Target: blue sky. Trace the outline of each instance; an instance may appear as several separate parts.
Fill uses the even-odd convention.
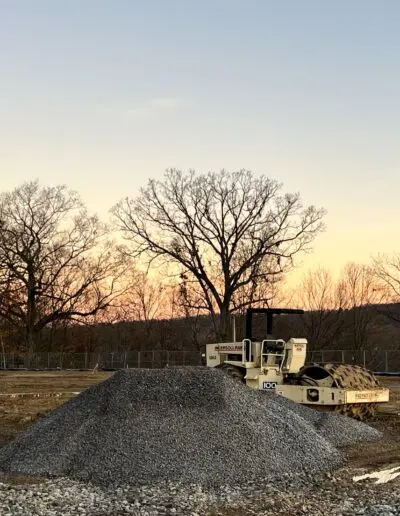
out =
[[[106,217],[108,209],[122,196],[135,194],[148,177],[161,177],[166,167],[194,168],[200,171],[247,168],[281,180],[288,191],[300,191],[305,201],[328,209],[327,230],[316,242],[314,254],[305,260],[305,267],[326,266],[336,270],[349,260],[367,262],[371,254],[381,251],[400,251],[399,231],[400,151],[400,5],[399,1],[337,0],[333,2],[308,0],[185,0],[144,1],[100,0],[0,0],[0,142],[1,190],[7,190],[28,179],[38,178],[44,183],[65,183],[80,192],[91,209]]]

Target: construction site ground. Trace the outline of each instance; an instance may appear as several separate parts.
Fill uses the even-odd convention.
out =
[[[32,422],[42,415],[52,410],[91,385],[104,380],[113,373],[108,372],[58,371],[40,372],[18,371],[2,371],[0,375],[0,447],[15,437],[17,433],[22,431]],[[336,492],[340,493],[340,482],[343,486],[352,484],[352,476],[362,473],[400,466],[400,377],[381,377],[379,381],[390,389],[390,403],[382,405],[375,419],[369,423],[383,432],[385,438],[377,443],[361,443],[347,450],[348,460],[345,467],[338,471],[334,480]],[[276,500],[273,514],[297,515],[304,514],[320,514],[302,502],[303,498],[289,497],[292,501]],[[213,512],[212,515],[270,514],[265,508],[266,500],[260,500],[252,506],[247,507],[243,512],[238,508]],[[391,482],[392,488],[399,490],[400,477]],[[306,497],[309,501],[318,494],[315,490]],[[22,479],[9,479],[11,483]],[[351,514],[344,511],[336,514]],[[361,485],[354,489],[362,489]],[[345,489],[348,497],[350,492]],[[23,481],[29,482],[29,478]]]

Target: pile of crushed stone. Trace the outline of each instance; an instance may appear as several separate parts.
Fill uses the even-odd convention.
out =
[[[336,447],[353,441],[379,438],[379,432],[363,424],[341,416],[322,414],[298,405],[276,395],[260,393],[236,382],[217,369],[202,368],[140,369],[129,369],[116,372],[111,378],[87,390],[30,426],[27,431],[0,450],[0,473],[9,474],[52,476],[63,476],[100,485],[145,485],[175,482],[208,486],[239,485],[249,482],[322,473],[337,467],[343,462],[343,455]]]
[[[312,409],[304,405],[298,404],[286,398],[272,394],[267,392],[259,391],[260,398],[271,408],[278,406],[292,411],[304,419],[316,429],[318,433],[336,447],[340,448],[360,442],[365,442],[374,441],[379,439],[383,436],[378,430],[352,418],[332,412],[321,412]]]

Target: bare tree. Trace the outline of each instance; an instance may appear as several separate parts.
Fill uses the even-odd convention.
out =
[[[0,292],[0,315],[14,326],[23,330],[26,349],[31,352],[35,349],[35,343],[38,333],[45,327],[56,321],[79,320],[106,308],[117,294],[117,286],[121,265],[115,258],[113,247],[106,245],[107,229],[95,216],[89,216],[79,196],[62,186],[42,187],[35,181],[26,183],[11,192],[0,194]]]
[[[179,316],[183,318],[186,327],[191,336],[191,341],[195,349],[200,350],[201,345],[199,340],[200,336],[200,321],[201,317],[205,312],[205,310],[201,308],[201,303],[198,297],[192,297],[200,295],[201,297],[201,292],[197,294],[194,284],[191,289],[185,280],[178,285],[176,296],[176,304],[180,309]],[[175,292],[172,290],[171,294],[175,299]]]
[[[255,282],[270,281],[286,272],[293,265],[295,256],[310,249],[310,245],[322,228],[323,211],[312,206],[303,208],[299,194],[280,195],[281,184],[264,176],[257,177],[249,171],[210,173],[197,176],[193,170],[186,173],[171,168],[165,174],[164,181],[151,180],[135,199],[124,198],[112,210],[119,228],[130,243],[133,256],[147,254],[150,260],[158,259],[174,262],[189,281],[197,282],[200,294],[198,308],[207,310],[218,323],[219,339],[224,340],[228,337],[229,315],[234,308],[233,299],[238,291]],[[254,301],[250,298],[241,303],[242,307],[250,305]]]
[[[260,307],[277,305],[282,306],[286,300],[283,295],[284,271],[278,272],[276,257],[272,257],[266,257],[263,264],[261,264],[258,276],[254,278],[254,281],[247,282],[240,289],[239,287],[232,297],[232,305],[235,312],[244,313],[247,306]]]
[[[343,310],[345,303],[343,289],[336,285],[329,271],[320,267],[319,269],[309,272],[303,280],[298,290],[299,303],[307,311],[302,317],[303,326],[312,349],[322,349],[328,347],[332,347],[332,345],[341,333],[343,328]]]
[[[378,312],[374,307],[381,302],[382,298],[381,294],[377,288],[376,280],[373,269],[371,267],[354,263],[350,263],[345,268],[341,278],[340,285],[344,297],[345,305],[348,311],[348,321],[351,341],[350,343],[352,351],[356,352],[361,350],[365,350],[372,342],[373,338],[377,332],[377,318]]]
[[[147,343],[148,343],[154,326],[154,321],[162,314],[164,288],[160,281],[151,281],[145,272],[134,271],[129,280],[130,285],[127,290],[124,302],[128,304],[134,320],[142,321],[144,325]]]
[[[390,319],[398,323],[400,322],[400,312],[398,306],[400,302],[400,254],[394,254],[390,256],[386,254],[382,254],[373,259],[373,269],[376,277],[379,282],[377,288],[381,292],[386,303],[380,311]]]

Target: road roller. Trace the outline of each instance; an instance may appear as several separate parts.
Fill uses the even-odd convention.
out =
[[[245,326],[245,338],[240,342],[206,344],[205,360],[207,366],[219,368],[231,377],[253,389],[274,392],[291,400],[318,410],[333,411],[361,420],[367,420],[373,418],[379,405],[389,401],[389,389],[382,386],[372,372],[360,366],[341,363],[306,363],[308,339],[292,337],[286,340],[273,336],[273,323],[275,315],[296,314],[304,314],[304,310],[281,308],[249,308],[246,313]],[[266,329],[263,340],[253,338],[253,314],[264,314],[266,321]]]

